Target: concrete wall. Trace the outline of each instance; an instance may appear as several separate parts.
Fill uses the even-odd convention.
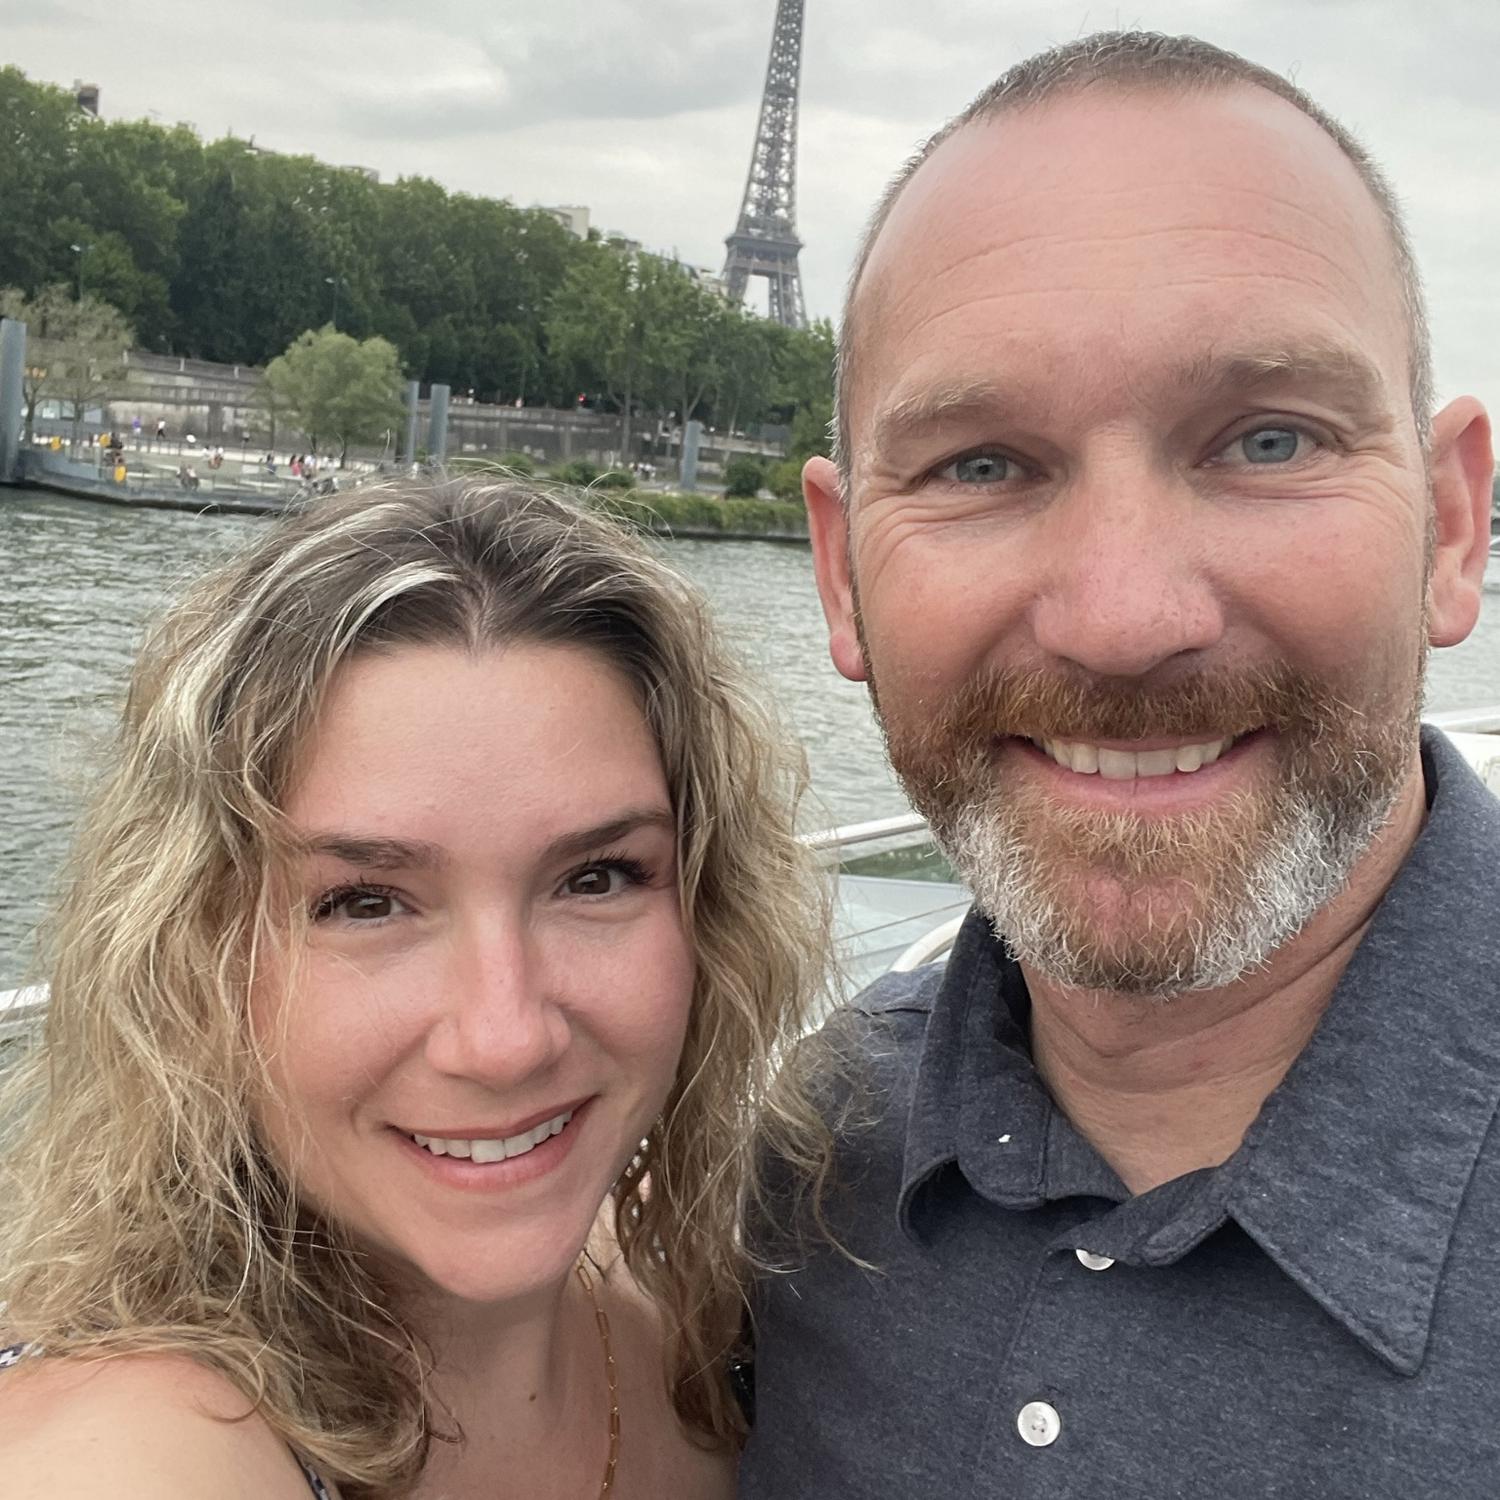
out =
[[[200,445],[222,445],[228,452],[267,450],[273,446],[271,423],[257,402],[261,370],[131,351],[122,372],[122,388],[82,430],[89,435],[113,429],[128,436],[133,418],[141,419],[143,440],[153,437],[158,419],[166,420],[169,441],[176,445],[190,432]],[[634,422],[631,454],[619,453],[620,419],[614,414],[546,408],[519,408],[469,403],[460,398],[449,405],[449,458],[521,452],[544,464],[582,457],[601,466],[647,458],[666,474],[676,465],[677,437],[659,437],[655,422],[641,418]],[[699,461],[709,478],[717,474],[731,453],[747,453],[775,461],[784,451],[785,429],[772,429],[758,439],[706,433]],[[273,447],[283,455],[307,450],[310,439],[283,419],[276,424]],[[70,418],[39,419],[38,436],[69,435]],[[380,443],[353,448],[350,455],[377,461],[383,454]],[[418,432],[426,435],[431,403],[419,402]],[[400,445],[404,417],[393,421],[390,452]]]

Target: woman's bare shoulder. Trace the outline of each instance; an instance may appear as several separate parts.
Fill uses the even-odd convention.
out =
[[[105,1359],[28,1357],[0,1375],[0,1463],[6,1497],[21,1500],[200,1500],[210,1496],[231,1500],[308,1500],[310,1489],[288,1448],[252,1410],[249,1400],[226,1378],[186,1357],[171,1355],[124,1355]]]

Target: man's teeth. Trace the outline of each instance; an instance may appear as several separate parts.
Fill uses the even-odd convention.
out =
[[[1099,774],[1103,779],[1124,780],[1171,775],[1175,772],[1191,773],[1217,760],[1232,740],[1223,738],[1159,750],[1132,752],[1098,747],[1089,743],[1046,739],[1035,743],[1058,764],[1079,774]]]
[[[543,1141],[561,1132],[572,1117],[572,1111],[567,1111],[527,1132],[507,1138],[470,1140],[438,1138],[415,1134],[410,1138],[434,1155],[469,1159],[478,1164],[493,1163],[527,1154]]]

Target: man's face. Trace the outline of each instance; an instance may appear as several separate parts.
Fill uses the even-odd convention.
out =
[[[912,178],[881,234],[862,279],[849,418],[853,473],[848,515],[828,503],[829,473],[808,468],[820,581],[841,671],[870,679],[895,767],[1011,945],[1058,983],[1167,994],[1227,982],[1268,956],[1336,892],[1418,770],[1415,730],[1426,642],[1467,633],[1449,597],[1429,597],[1429,484],[1408,397],[1407,333],[1388,236],[1370,196],[1331,141],[1283,100],[1249,88],[1175,99],[1103,90],[959,131]]]

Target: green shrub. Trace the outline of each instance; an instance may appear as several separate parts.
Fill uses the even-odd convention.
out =
[[[553,471],[553,476],[563,483],[580,487],[586,487],[593,484],[600,476],[601,470],[586,458],[574,458],[556,467]]]
[[[500,467],[519,475],[529,477],[535,474],[536,466],[534,461],[528,454],[517,452],[509,452],[502,455],[499,461]]]
[[[635,484],[635,478],[629,471],[620,469],[613,469],[600,474],[594,482],[594,487],[599,489],[614,490],[628,490],[633,488]]]
[[[629,491],[601,489],[596,487],[589,492],[588,500],[593,508],[627,526],[648,531],[656,529],[655,518],[650,501]]]
[[[807,536],[806,515],[801,505],[740,499],[724,500],[700,494],[605,491],[596,486],[588,492],[591,506],[633,528],[665,535],[674,532],[726,533],[732,536]]]
[[[794,505],[779,501],[736,500],[724,502],[724,529],[734,532],[760,535],[773,534],[807,535],[805,509],[799,504]]]
[[[745,455],[735,455],[724,465],[725,493],[726,498],[739,498],[754,499],[765,481],[766,473],[764,464],[758,459]]]
[[[802,465],[794,460],[785,460],[774,465],[769,469],[766,480],[766,486],[779,502],[800,504],[802,500],[801,475]]]

